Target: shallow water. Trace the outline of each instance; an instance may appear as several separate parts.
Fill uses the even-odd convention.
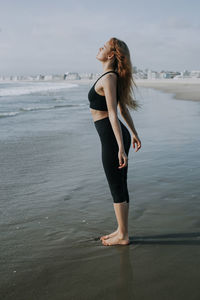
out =
[[[87,96],[91,84],[81,84],[64,89],[46,89],[26,94],[6,95],[0,97],[1,114],[6,113],[0,119],[1,186],[0,219],[1,233],[0,237],[1,253],[1,263],[0,278],[2,299],[103,299],[157,299],[199,299],[198,280],[200,233],[199,207],[200,199],[199,186],[200,164],[199,155],[200,141],[198,137],[200,128],[200,102],[174,100],[171,95],[149,89],[139,89],[138,98],[143,107],[140,111],[131,113],[143,147],[136,153],[132,147],[129,153],[128,183],[130,198],[129,225],[130,246],[104,247],[97,237],[115,229],[116,223],[111,196],[102,167],[100,141],[91,117]],[[6,86],[7,92],[11,87]]]

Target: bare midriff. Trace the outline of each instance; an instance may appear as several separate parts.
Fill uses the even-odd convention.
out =
[[[103,111],[97,110],[90,108],[90,109],[93,119],[94,122],[98,120],[103,119],[103,118],[108,117],[108,111]]]

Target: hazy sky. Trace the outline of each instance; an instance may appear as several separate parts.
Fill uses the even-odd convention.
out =
[[[75,1],[67,0],[39,0],[0,0],[0,75],[29,74],[40,74],[71,72],[102,72],[102,65],[96,58],[97,50],[111,37],[116,37],[125,41],[130,49],[133,64],[139,68],[150,68],[156,70],[200,70],[200,64],[199,54],[200,50],[200,0],[194,0],[159,0],[110,0],[91,0],[79,0]]]

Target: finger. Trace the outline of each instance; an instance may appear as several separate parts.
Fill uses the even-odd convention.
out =
[[[120,155],[119,160],[119,165],[123,164],[122,163],[122,157]]]
[[[123,168],[127,166],[127,162],[124,162],[124,163],[121,168]]]
[[[120,169],[126,167],[128,160],[126,157],[124,160],[124,163],[119,167]]]
[[[122,162],[118,168],[120,168],[120,169],[124,167],[125,161],[122,165]]]
[[[140,148],[140,143],[138,141],[136,153]]]
[[[124,164],[120,166],[117,168],[121,169],[125,167],[127,165]]]

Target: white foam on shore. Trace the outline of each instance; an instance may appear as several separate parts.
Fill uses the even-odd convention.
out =
[[[6,112],[4,113],[0,113],[0,118],[5,117],[10,117],[15,116],[20,113],[18,112]]]
[[[73,88],[78,86],[78,84],[70,83],[37,83],[31,84],[29,83],[28,85],[24,84],[23,86],[14,86],[2,88],[0,90],[0,97],[5,96],[16,96],[29,94],[41,92],[45,92],[57,90]]]

